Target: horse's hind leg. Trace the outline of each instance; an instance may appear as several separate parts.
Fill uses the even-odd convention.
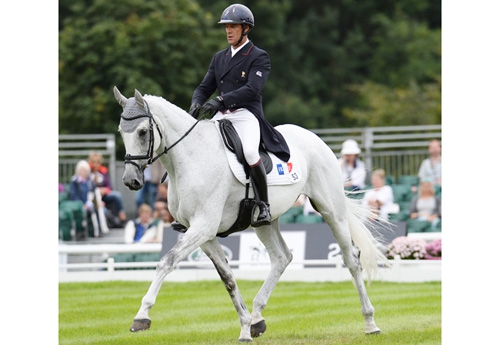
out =
[[[339,195],[334,199],[336,203],[336,207],[328,206],[325,200],[319,197],[312,201],[318,208],[324,219],[331,229],[341,249],[344,261],[352,276],[362,305],[362,311],[365,321],[365,334],[381,333],[380,329],[376,325],[374,319],[374,308],[369,299],[363,279],[363,269],[360,260],[360,252],[358,247],[353,244],[349,226],[358,226],[361,224],[349,224],[348,219],[348,209],[346,203],[345,195]]]
[[[351,250],[345,249],[339,242],[343,255],[344,263],[346,264],[354,280],[362,306],[362,311],[365,321],[365,334],[377,334],[382,332],[376,325],[374,319],[374,308],[371,303],[367,293],[365,285],[362,276],[363,269],[359,259],[360,253],[359,248],[352,243],[348,245]]]
[[[266,306],[271,294],[289,263],[293,260],[293,256],[282,236],[280,232],[278,219],[274,219],[270,226],[262,226],[255,229],[257,236],[267,249],[271,263],[271,270],[260,290],[253,300],[252,321],[251,331],[252,337],[257,337],[263,334],[266,330],[265,320],[261,315]]]
[[[212,261],[232,300],[239,317],[241,328],[239,339],[240,342],[251,342],[252,338],[250,333],[251,315],[247,308],[239,290],[235,278],[222,249],[216,238],[211,241],[204,243],[201,247],[205,253]]]

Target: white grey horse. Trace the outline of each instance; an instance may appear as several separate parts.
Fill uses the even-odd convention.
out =
[[[235,278],[216,235],[226,232],[234,223],[239,211],[239,206],[245,187],[235,176],[230,167],[223,142],[214,121],[210,120],[197,121],[184,110],[158,96],[142,95],[136,89],[134,97],[126,99],[115,86],[114,91],[115,98],[123,108],[119,128],[126,150],[123,183],[134,191],[140,189],[144,183],[144,168],[155,159],[160,159],[169,174],[168,200],[170,212],[179,223],[189,228],[175,246],[162,257],[157,266],[156,273],[130,329],[134,332],[149,329],[151,324],[149,311],[153,306],[163,281],[178,263],[200,246],[213,263],[231,298],[238,315],[241,326],[239,341],[250,342],[266,330],[265,320],[262,314],[270,296],[287,266],[292,260],[292,254],[280,232],[278,218],[292,206],[300,194],[306,194],[330,228],[341,249],[344,262],[351,274],[360,298],[365,324],[365,334],[381,333],[374,320],[374,309],[364,288],[363,269],[369,278],[375,273],[380,263],[388,262],[377,246],[377,240],[367,227],[366,210],[355,200],[347,197],[344,191],[340,168],[336,157],[332,151],[320,138],[310,131],[294,125],[282,125],[275,127],[286,139],[295,163],[300,166],[300,178],[296,183],[269,186],[269,199],[272,218],[271,225],[254,228],[255,233],[267,249],[271,263],[271,268],[268,276],[254,299],[252,313],[248,310],[238,288]]]

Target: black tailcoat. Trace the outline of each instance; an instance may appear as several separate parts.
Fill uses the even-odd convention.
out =
[[[223,99],[225,110],[235,110],[241,108],[246,108],[256,116],[260,124],[261,138],[267,150],[271,152],[284,161],[288,161],[290,157],[288,145],[282,135],[265,119],[262,104],[262,91],[270,72],[271,67],[269,55],[249,41],[235,56],[231,58],[231,47],[218,52],[213,57],[208,70],[200,85],[195,89],[192,99],[192,103],[204,104],[216,90]]]

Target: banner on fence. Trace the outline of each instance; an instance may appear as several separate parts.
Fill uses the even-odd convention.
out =
[[[330,229],[326,223],[304,224],[296,223],[294,224],[284,224],[280,225],[281,232],[285,241],[292,252],[295,260],[299,261],[308,260],[334,260],[335,256],[340,255],[341,251],[339,246]],[[269,257],[264,246],[258,239],[254,231],[250,228],[241,232],[232,234],[225,238],[218,238],[228,259],[253,263],[251,264],[240,265],[240,269],[257,269],[269,267]],[[383,241],[388,244],[396,237],[406,235],[406,222],[398,222],[391,225],[390,227],[378,225],[374,227],[374,231],[377,231],[383,237]],[[164,233],[162,247],[161,256],[165,255],[177,242],[184,234],[175,231],[169,227],[164,229]],[[210,260],[199,247],[184,260],[202,263]],[[287,269],[300,269],[304,265],[298,264],[291,264]]]

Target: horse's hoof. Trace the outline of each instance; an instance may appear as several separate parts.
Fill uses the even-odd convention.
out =
[[[261,336],[266,330],[267,328],[265,321],[266,320],[263,320],[253,325],[251,325],[251,336],[254,338]]]
[[[366,335],[372,335],[381,334],[381,330],[379,329],[371,332],[366,332]]]
[[[149,329],[151,324],[151,320],[147,319],[135,319],[130,329],[131,332],[135,332],[147,330]]]
[[[242,339],[238,339],[239,342],[253,342],[253,340],[252,339],[248,339],[244,338]]]

